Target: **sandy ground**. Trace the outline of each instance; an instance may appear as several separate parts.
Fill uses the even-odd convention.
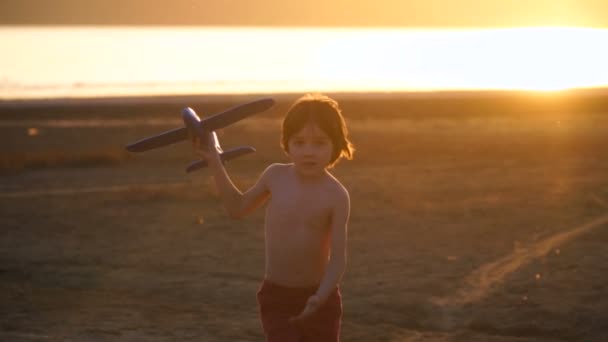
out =
[[[356,161],[340,163],[334,172],[350,190],[353,210],[349,232],[349,265],[342,285],[344,297],[343,341],[600,341],[608,339],[608,287],[608,164],[604,148],[608,145],[608,115],[557,115],[540,119],[502,118],[474,118],[419,120],[359,120],[349,123],[358,149]],[[42,163],[3,169],[0,185],[0,340],[130,341],[134,340],[263,341],[254,295],[264,271],[262,212],[242,221],[227,220],[204,171],[188,176],[182,171],[191,156],[185,145],[175,146],[162,151],[125,158],[118,152],[124,143],[159,129],[156,125],[134,129],[116,126],[81,129],[39,126],[39,135],[28,137],[25,125],[0,125],[10,161],[49,157]],[[278,147],[277,123],[241,125],[222,135],[226,146],[253,141],[259,153],[230,164],[229,168],[239,186],[251,185],[268,161],[284,160]],[[80,163],[83,151],[97,157]],[[98,157],[108,149],[111,157]]]

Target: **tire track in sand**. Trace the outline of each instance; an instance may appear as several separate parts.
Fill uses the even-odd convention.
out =
[[[517,248],[514,252],[503,257],[495,261],[488,263],[482,265],[465,278],[465,286],[452,296],[432,299],[433,303],[441,306],[446,305],[461,305],[476,302],[484,298],[494,289],[495,285],[502,282],[506,276],[514,272],[534,259],[541,257],[547,254],[557,247],[566,243],[590,231],[608,223],[608,213],[584,224],[579,225],[565,231],[557,233],[549,237],[527,247]]]

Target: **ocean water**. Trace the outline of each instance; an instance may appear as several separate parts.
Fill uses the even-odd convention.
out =
[[[156,94],[203,94],[330,91],[411,91],[470,89],[520,89],[549,90],[608,85],[608,69],[604,66],[608,57],[608,30],[577,28],[536,28],[468,30],[364,29],[168,27],[17,27],[0,26],[0,99],[51,97],[108,96]]]

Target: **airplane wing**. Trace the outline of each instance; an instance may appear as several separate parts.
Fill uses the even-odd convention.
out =
[[[131,152],[141,152],[161,147],[181,141],[187,139],[188,135],[187,129],[183,127],[161,133],[157,135],[150,137],[145,138],[133,143],[126,146],[126,149]]]
[[[276,103],[272,98],[265,98],[241,105],[236,106],[222,112],[201,120],[201,126],[208,131],[213,131],[227,126],[254,114],[264,111],[272,107]]]
[[[220,155],[222,161],[225,162],[246,154],[252,153],[256,151],[255,148],[248,146],[242,146],[238,147],[224,151]],[[199,160],[193,162],[186,168],[186,172],[191,172],[206,167],[208,164],[206,160]]]
[[[206,131],[210,132],[227,126],[254,114],[264,111],[272,107],[276,102],[270,98],[265,98],[241,105],[236,106],[215,115],[205,118],[201,121],[201,125]],[[141,152],[161,147],[181,141],[188,138],[188,131],[186,127],[182,127],[168,131],[162,133],[154,136],[145,138],[126,146],[126,149],[131,152]]]

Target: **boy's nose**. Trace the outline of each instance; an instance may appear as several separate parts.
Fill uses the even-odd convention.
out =
[[[303,154],[308,156],[309,155],[314,155],[314,146],[307,144],[304,149]]]

